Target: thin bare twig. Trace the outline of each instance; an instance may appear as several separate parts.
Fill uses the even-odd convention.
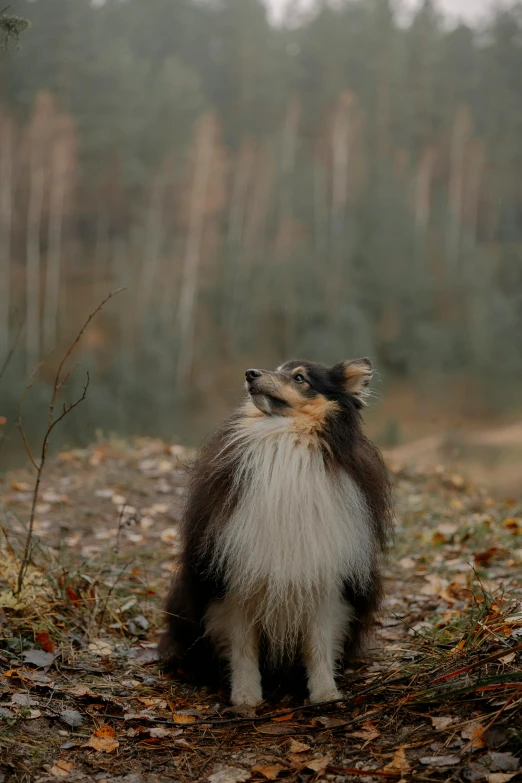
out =
[[[19,409],[18,424],[25,447],[30,460],[36,470],[36,475],[32,498],[30,515],[23,553],[17,580],[16,592],[17,596],[21,592],[25,575],[31,558],[35,516],[39,495],[42,476],[45,465],[51,435],[57,425],[82,402],[85,400],[90,380],[89,373],[86,374],[86,381],[81,395],[72,403],[64,404],[61,414],[55,418],[55,406],[58,392],[74,370],[62,375],[63,369],[66,361],[79,342],[86,329],[94,317],[104,306],[108,301],[124,289],[120,288],[110,294],[91,312],[71,344],[66,351],[56,371],[51,399],[49,406],[48,425],[41,444],[39,462],[36,461],[33,455],[24,430],[22,416],[25,399],[34,379],[43,363],[43,361],[35,368],[21,398]]]
[[[54,412],[54,408],[58,391],[70,374],[66,375],[62,380],[61,374],[65,363],[78,343],[92,320],[101,310],[109,300],[121,292],[125,290],[125,287],[120,287],[106,297],[89,316],[73,341],[65,353],[59,365],[56,373],[52,396],[49,408],[49,421],[52,422]]]

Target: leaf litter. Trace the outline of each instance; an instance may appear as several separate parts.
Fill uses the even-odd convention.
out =
[[[229,708],[226,692],[215,693],[163,677],[158,669],[156,645],[162,622],[161,601],[179,556],[179,526],[190,451],[152,439],[110,440],[61,453],[47,465],[34,526],[35,541],[22,592],[15,594],[16,577],[33,488],[30,472],[21,469],[0,478],[3,520],[0,547],[0,773],[6,781],[53,780],[153,783],[162,780],[207,780],[211,783],[272,780],[429,779],[507,783],[519,775],[522,746],[522,502],[495,500],[454,473],[439,467],[424,472],[392,467],[397,506],[396,540],[387,565],[385,606],[367,650],[344,674],[345,701],[316,707],[288,698],[267,700],[254,714],[240,715]]]

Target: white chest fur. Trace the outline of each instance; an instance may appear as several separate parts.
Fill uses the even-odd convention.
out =
[[[283,417],[263,417],[246,428],[238,430],[234,438],[242,448],[242,459],[236,478],[240,490],[239,503],[215,541],[214,567],[223,570],[231,596],[248,606],[253,621],[260,623],[268,637],[278,646],[286,647],[295,643],[310,615],[326,600],[338,598],[344,579],[349,579],[364,590],[370,573],[374,552],[371,529],[363,496],[351,478],[344,472],[334,474],[328,470],[315,438],[304,438],[293,429],[291,418]]]

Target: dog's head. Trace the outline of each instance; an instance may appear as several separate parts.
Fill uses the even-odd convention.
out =
[[[268,416],[281,415],[296,415],[323,416],[330,411],[339,410],[340,404],[349,405],[358,409],[365,405],[368,394],[368,383],[372,376],[372,364],[368,358],[342,361],[331,367],[318,363],[302,360],[290,360],[274,370],[250,369],[246,371],[246,388],[252,401],[261,412]]]

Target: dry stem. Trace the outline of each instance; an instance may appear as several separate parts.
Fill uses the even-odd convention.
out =
[[[64,404],[61,414],[55,418],[55,406],[58,392],[76,368],[62,375],[65,363],[78,343],[91,321],[108,301],[124,289],[120,288],[108,295],[90,314],[63,356],[55,375],[51,400],[49,404],[48,425],[42,441],[39,462],[36,461],[32,453],[22,422],[23,407],[27,393],[32,385],[32,381],[37,374],[43,362],[40,362],[33,372],[21,398],[18,419],[18,426],[29,458],[36,471],[36,477],[32,497],[31,509],[23,554],[17,579],[16,596],[21,592],[25,575],[31,558],[35,516],[43,471],[45,466],[50,437],[55,427],[82,402],[85,400],[90,380],[88,371],[82,393],[73,403]]]

